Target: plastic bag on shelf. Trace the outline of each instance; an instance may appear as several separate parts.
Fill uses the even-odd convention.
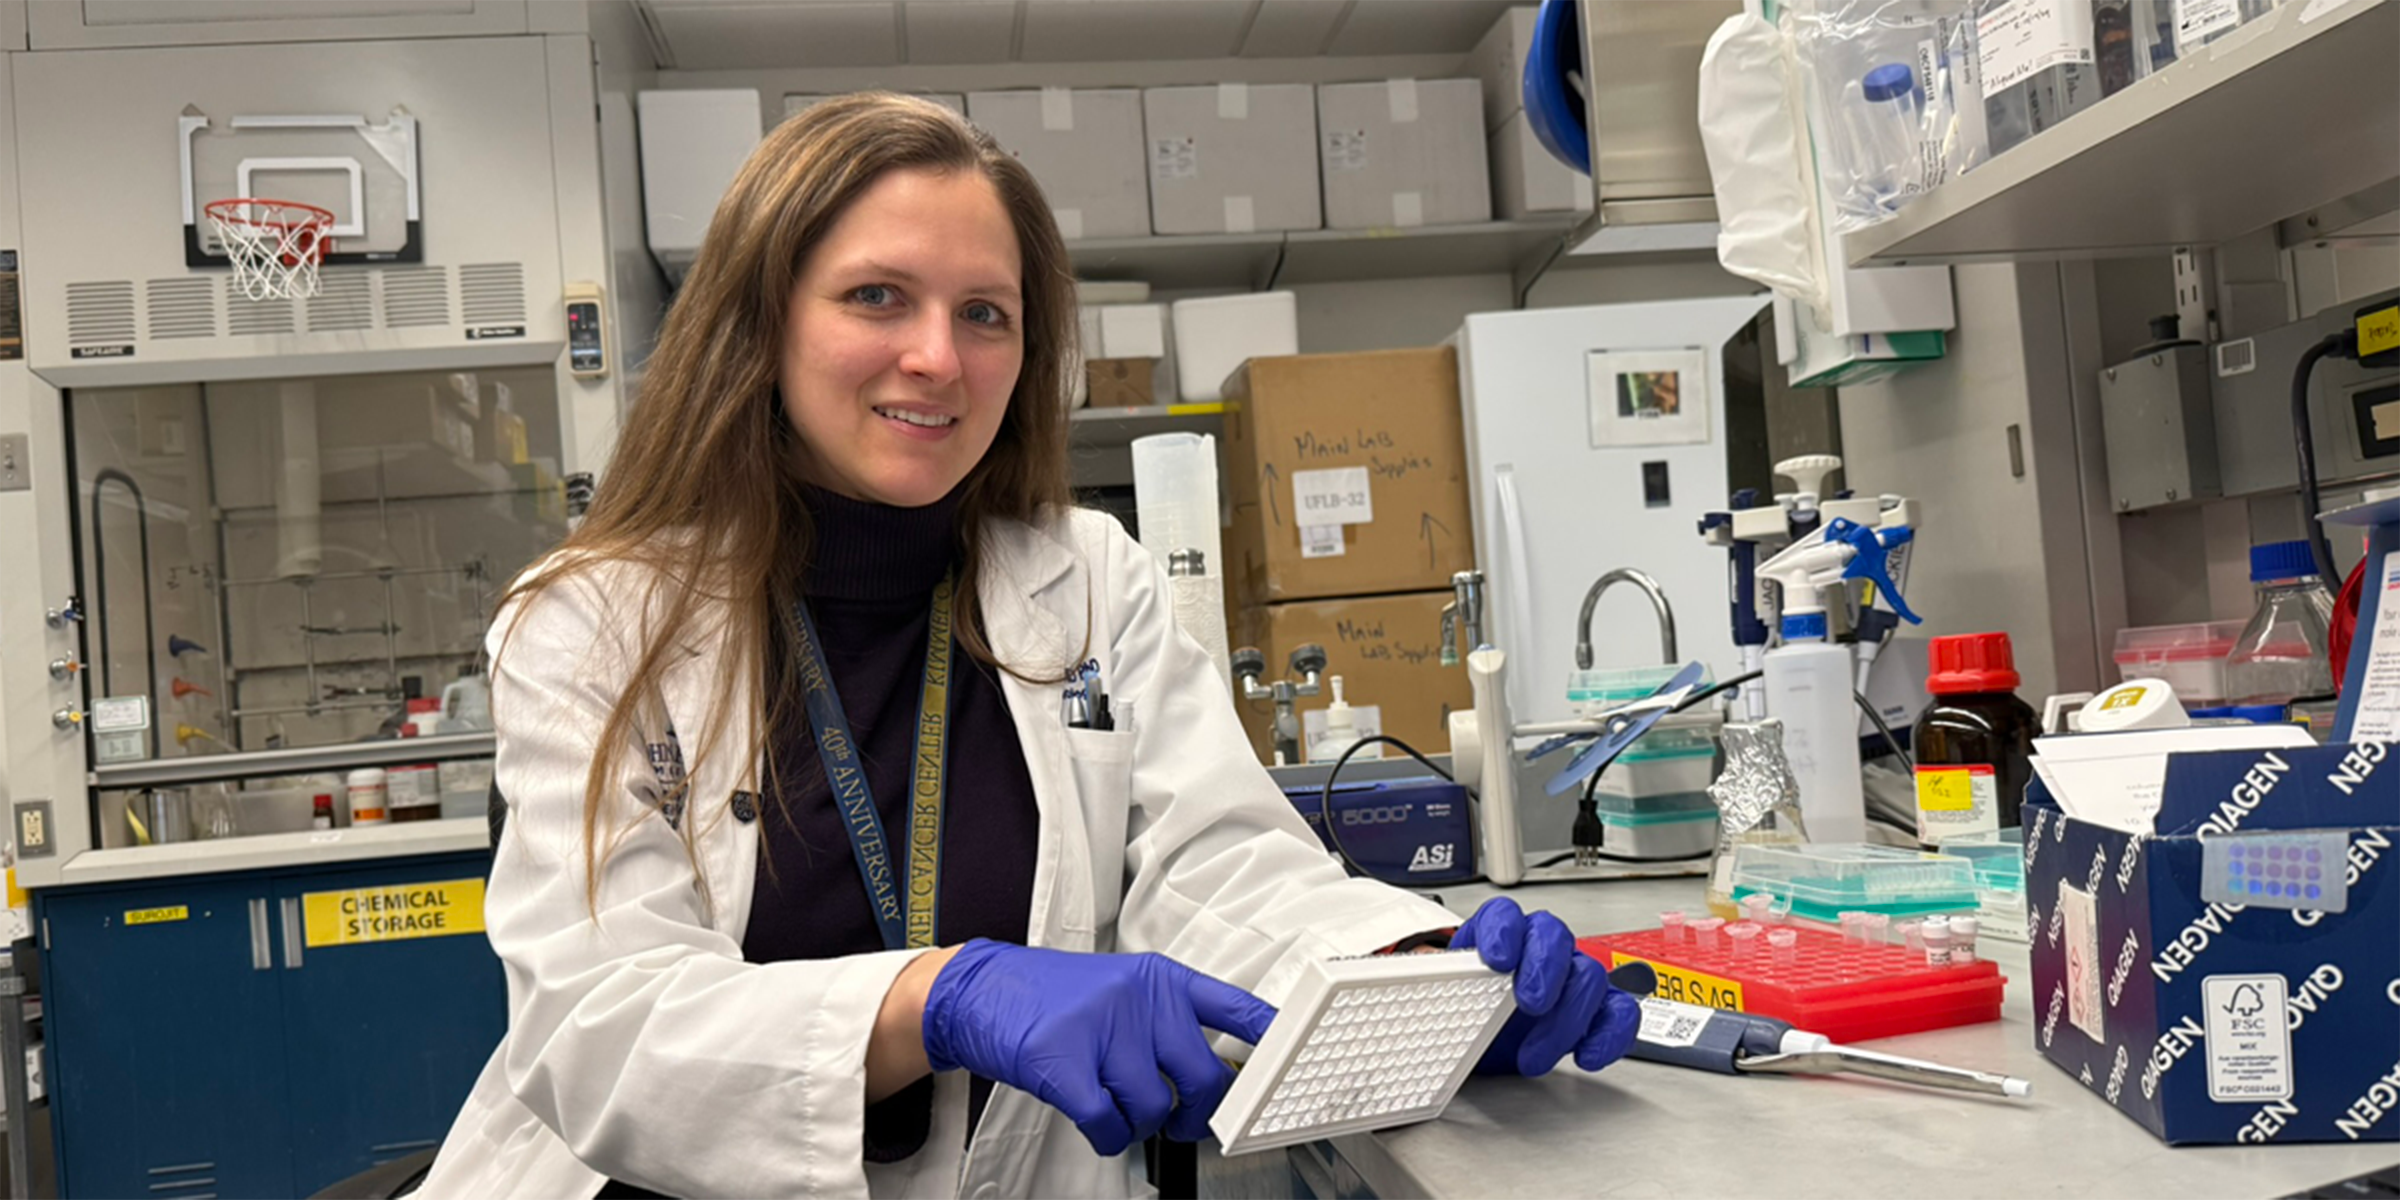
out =
[[[1973,168],[1989,153],[1978,80],[1975,12],[1964,0],[1801,0],[1785,8],[1782,20],[1800,66],[1818,170],[1831,219],[1837,232],[1851,232],[1884,220],[1951,177]]]
[[[1698,117],[1719,216],[1718,257],[1726,269],[1801,302],[1822,307],[1826,292],[1812,182],[1806,167],[1807,130],[1800,119],[1799,83],[1787,40],[1781,29],[1747,11],[1724,22],[1711,37],[1701,61]]]

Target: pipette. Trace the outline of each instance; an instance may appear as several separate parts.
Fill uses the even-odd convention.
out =
[[[1656,972],[1645,962],[1628,962],[1609,973],[1618,988],[1643,997],[1640,1031],[1628,1057],[1728,1074],[1855,1074],[1941,1089],[2016,1098],[2030,1095],[2030,1083],[2022,1079],[1844,1046],[1775,1018],[1687,1004],[1650,995],[1656,984]]]

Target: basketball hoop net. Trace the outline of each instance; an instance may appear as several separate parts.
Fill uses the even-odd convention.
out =
[[[335,220],[332,211],[304,203],[254,198],[237,198],[208,202],[204,211],[221,248],[233,267],[235,283],[249,300],[314,296],[319,289],[318,266],[332,247],[330,232]]]

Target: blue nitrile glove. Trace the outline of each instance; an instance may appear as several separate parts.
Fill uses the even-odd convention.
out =
[[[1517,1008],[1478,1064],[1478,1073],[1541,1076],[1571,1053],[1580,1068],[1595,1072],[1626,1054],[1641,1023],[1638,1000],[1612,987],[1601,964],[1578,949],[1567,925],[1545,910],[1527,916],[1512,899],[1494,898],[1485,902],[1451,939],[1452,949],[1476,948],[1484,964],[1498,971],[1514,971]]]
[[[1094,954],[1031,948],[978,939],[964,945],[934,980],[923,1013],[923,1042],[935,1071],[962,1068],[1028,1092],[1067,1115],[1099,1153],[1112,1156],[1164,1129],[1172,1140],[1197,1141],[1209,1135],[1208,1122],[1232,1082],[1232,1073],[1209,1047],[1202,1026],[1257,1044],[1276,1015],[1276,1009],[1246,992],[1156,954]]]

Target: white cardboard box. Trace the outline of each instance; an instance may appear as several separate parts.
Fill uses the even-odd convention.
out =
[[[1159,359],[1166,354],[1166,306],[1161,304],[1103,305],[1095,309],[1099,319],[1098,353],[1090,357],[1110,359]]]
[[[777,124],[817,104],[845,93],[787,93],[783,96],[781,111],[769,125]],[[966,113],[965,96],[958,93],[928,92],[910,92],[909,94],[934,102],[962,115]]]
[[[1047,197],[1065,240],[1147,236],[1151,229],[1140,90],[1132,89],[1077,90],[1045,88],[1037,90],[972,92],[967,96],[968,116],[1026,164]]]
[[[1316,105],[1313,87],[1303,84],[1254,85],[1224,82],[1213,86],[1152,88],[1143,90],[1153,231],[1160,234],[1237,233],[1319,229],[1323,223],[1316,149]]]
[[[1481,85],[1474,79],[1415,80],[1397,79],[1371,83],[1322,85],[1318,90],[1319,128],[1327,228],[1364,229],[1485,222],[1492,216]]]
[[[1590,180],[1554,158],[1532,132],[1528,115],[1519,109],[1493,132],[1490,150],[1496,215],[1507,220],[1538,214],[1593,211],[1595,190]]]
[[[1533,37],[1537,8],[1529,5],[1510,9],[1494,24],[1471,53],[1466,64],[1482,83],[1486,132],[1497,130],[1512,114],[1521,111],[1524,68]]]
[[[1221,401],[1223,381],[1237,368],[1251,357],[1294,355],[1298,353],[1296,298],[1293,292],[1281,291],[1179,300],[1173,303],[1171,320],[1180,397],[1184,402]]]

